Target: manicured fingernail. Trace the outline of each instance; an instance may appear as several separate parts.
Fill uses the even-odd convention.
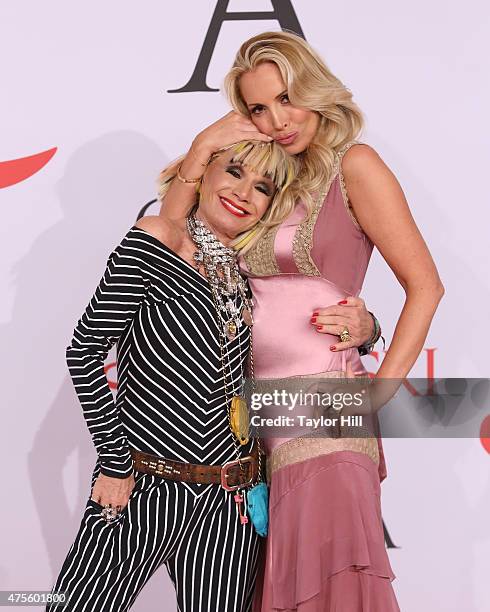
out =
[[[312,317],[311,319],[311,323],[315,323],[317,319],[316,317]]]
[[[347,300],[343,300],[339,302],[338,301],[338,305],[340,305],[347,304]]]
[[[322,325],[317,325],[316,328],[317,330],[321,330],[322,329]]]
[[[330,348],[331,351],[335,351],[336,350],[335,345],[331,345]]]
[[[313,312],[312,317],[318,316],[319,314],[319,312]]]

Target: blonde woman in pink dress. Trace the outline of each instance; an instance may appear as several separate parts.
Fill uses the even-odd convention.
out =
[[[246,138],[272,138],[299,159],[301,169],[291,188],[295,190],[291,208],[283,211],[282,223],[261,223],[242,242],[242,269],[248,277],[255,301],[253,337],[256,377],[281,378],[304,376],[342,377],[367,374],[355,347],[369,337],[367,312],[359,295],[373,247],[377,247],[405,292],[405,301],[389,348],[375,378],[404,379],[420,353],[444,289],[428,249],[414,221],[398,181],[373,148],[358,141],[364,120],[348,89],[334,76],[313,49],[302,38],[287,32],[267,32],[244,42],[224,83],[234,110],[198,135],[180,167],[181,177],[198,178],[212,153],[221,147]],[[387,476],[380,438],[295,438],[265,439],[270,480],[269,532],[265,554],[265,571],[258,581],[255,609],[262,612],[393,612],[400,610],[391,584],[394,577],[384,544],[380,500],[380,482]],[[195,200],[194,184],[174,180],[168,192],[170,205],[163,202],[161,215],[179,218]],[[237,215],[246,213],[248,194],[243,189],[230,204]],[[339,336],[347,328],[352,340],[340,343]]]

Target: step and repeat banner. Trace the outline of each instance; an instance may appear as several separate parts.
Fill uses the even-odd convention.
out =
[[[361,139],[374,147],[398,178],[439,269],[446,291],[411,376],[428,379],[426,388],[405,392],[427,394],[433,381],[442,378],[484,378],[488,376],[488,305],[490,301],[488,242],[488,72],[490,11],[486,2],[387,2],[284,0],[214,0],[82,2],[7,0],[0,5],[1,96],[0,180],[2,297],[0,304],[2,395],[1,445],[3,466],[0,536],[0,590],[50,590],[80,524],[96,455],[64,359],[73,329],[100,279],[110,252],[135,221],[142,208],[156,197],[158,173],[168,162],[187,150],[196,134],[230,110],[221,85],[241,42],[260,31],[290,29],[302,34],[323,57],[331,70],[351,89],[367,120]],[[483,393],[480,418],[468,434],[451,437],[415,436],[384,439],[388,476],[382,485],[382,508],[390,560],[397,577],[394,587],[404,612],[483,612],[490,609],[487,581],[490,562],[488,511],[490,504],[490,433],[485,437],[490,405]],[[404,299],[403,290],[378,252],[374,252],[361,296],[381,321],[388,348]],[[163,565],[142,591],[133,610],[175,612],[174,589]],[[374,353],[362,359],[373,374],[385,355],[379,342]],[[109,381],[115,387],[115,354],[112,350],[107,360]],[[158,213],[156,203],[145,208],[146,215]]]

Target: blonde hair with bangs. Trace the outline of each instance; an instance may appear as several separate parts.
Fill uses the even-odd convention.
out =
[[[265,32],[249,39],[242,44],[236,55],[233,65],[225,79],[225,88],[229,99],[234,109],[247,116],[251,116],[240,92],[240,78],[244,73],[252,71],[259,65],[266,62],[273,62],[277,67],[287,88],[289,99],[292,105],[318,112],[321,117],[317,133],[306,150],[295,156],[301,161],[296,180],[291,187],[294,198],[303,200],[310,214],[313,208],[313,194],[321,192],[322,188],[327,185],[337,167],[337,151],[346,143],[357,138],[363,127],[364,122],[361,110],[352,100],[352,93],[338,78],[333,75],[321,58],[303,38],[291,32],[282,31],[278,32]]]
[[[295,197],[290,188],[298,172],[298,163],[295,157],[288,154],[281,146],[274,142],[250,141],[242,141],[216,151],[208,161],[208,166],[218,157],[227,151],[232,151],[234,154],[230,161],[246,166],[255,172],[270,179],[276,187],[271,203],[261,220],[251,229],[240,235],[232,242],[232,246],[243,254],[253,247],[267,231],[271,227],[275,226],[288,216],[295,206]],[[178,169],[185,156],[181,156],[161,172],[159,176],[159,183],[158,198],[163,206],[163,201],[172,181],[176,178]],[[196,188],[196,205],[199,200],[199,192]],[[199,188],[200,183],[195,183]]]

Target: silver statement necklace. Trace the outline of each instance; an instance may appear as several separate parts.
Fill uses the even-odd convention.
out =
[[[253,302],[247,295],[245,282],[240,274],[237,259],[237,254],[235,250],[222,244],[212,232],[208,229],[204,223],[191,214],[187,219],[187,229],[197,249],[193,257],[197,267],[203,266],[213,294],[222,328],[222,334],[229,340],[233,340],[243,323],[253,325],[252,312]],[[240,313],[238,296],[241,296],[244,305]]]

